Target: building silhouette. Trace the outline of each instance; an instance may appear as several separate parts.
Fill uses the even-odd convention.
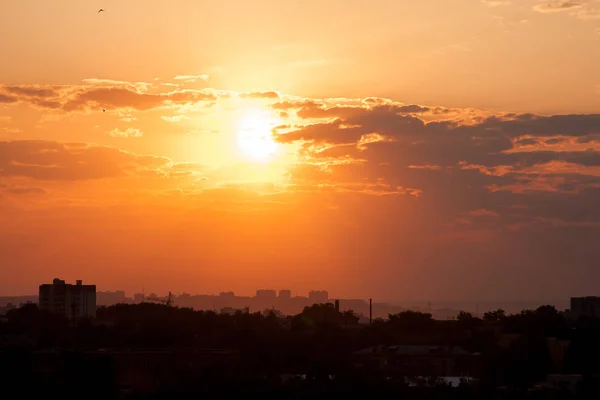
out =
[[[292,296],[292,294],[291,290],[283,289],[281,290],[279,290],[279,296],[278,294],[279,299],[284,300],[290,300]]]
[[[321,304],[326,303],[329,301],[328,292],[324,290],[318,290],[314,291],[310,291],[308,297],[311,302],[315,304]]]
[[[600,297],[592,296],[586,297],[575,297],[570,299],[570,313],[572,317],[577,318],[581,316],[596,317],[600,317]]]
[[[52,284],[43,284],[39,286],[39,305],[40,309],[63,315],[68,319],[85,318],[94,318],[96,315],[96,285],[83,285],[82,280],[77,280],[75,285],[66,283],[62,279],[55,278]]]
[[[258,299],[262,299],[266,300],[267,299],[272,300],[270,299],[275,299],[277,294],[276,290],[266,289],[260,289],[256,291],[256,298]]]

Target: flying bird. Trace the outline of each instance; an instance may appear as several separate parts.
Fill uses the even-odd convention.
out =
[[[104,9],[100,9],[99,8],[98,13],[106,11]]]
[[[102,112],[105,112],[107,110],[103,109],[102,108]]]

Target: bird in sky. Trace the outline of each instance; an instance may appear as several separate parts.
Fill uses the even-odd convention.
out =
[[[100,9],[99,8],[98,13],[106,11],[104,9]]]
[[[107,110],[103,109],[102,108],[102,112],[105,112]]]

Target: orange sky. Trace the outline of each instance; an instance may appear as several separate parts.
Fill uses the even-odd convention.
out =
[[[204,292],[234,291],[248,295],[257,288],[329,289],[333,296],[397,299],[544,299],[594,294],[600,222],[600,15],[600,1],[425,0],[413,2],[391,0],[269,1],[132,0],[99,2],[23,0],[6,3],[0,16],[0,49],[6,62],[0,62],[0,294],[35,293],[38,284],[56,277],[97,283],[101,289]]]

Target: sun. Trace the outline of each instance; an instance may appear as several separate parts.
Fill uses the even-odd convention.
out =
[[[277,152],[278,146],[272,137],[272,128],[276,126],[276,122],[267,116],[266,112],[259,110],[250,110],[244,114],[240,121],[237,133],[237,145],[241,152],[246,156],[256,161],[266,161]]]

